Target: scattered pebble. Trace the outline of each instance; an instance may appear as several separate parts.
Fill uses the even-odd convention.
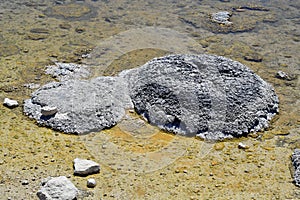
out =
[[[85,32],[85,29],[83,28],[77,28],[74,30],[78,33],[82,33]]]
[[[286,72],[280,71],[279,70],[275,76],[276,78],[285,80],[289,80],[291,78],[289,76]]]
[[[95,179],[91,178],[87,180],[87,187],[92,188],[94,188],[96,185],[97,184]]]
[[[23,185],[28,185],[29,184],[28,180],[22,180],[21,183]]]
[[[9,108],[13,108],[18,106],[19,105],[17,101],[16,100],[8,99],[10,98],[5,98],[3,104],[3,105],[8,107]]]
[[[249,149],[249,146],[242,143],[239,143],[238,146],[238,148],[243,149]]]

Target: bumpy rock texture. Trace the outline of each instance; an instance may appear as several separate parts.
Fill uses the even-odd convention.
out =
[[[120,79],[122,78],[103,77],[99,77],[88,81],[86,80],[70,80],[62,82],[53,82],[43,86],[33,93],[31,98],[24,101],[24,113],[30,117],[36,119],[38,123],[66,133],[73,133],[82,134],[94,131],[98,131],[115,125],[122,118],[125,113],[125,108],[131,107],[131,102],[127,94],[127,88],[125,82]],[[44,106],[56,107],[57,111],[54,115],[48,116],[42,115],[41,111]]]
[[[43,180],[41,189],[37,192],[37,196],[38,196],[40,200],[52,200],[56,199],[63,200],[71,200],[75,199],[78,194],[78,190],[70,180],[68,180],[65,176],[61,176],[59,177],[49,177],[44,182]]]
[[[264,81],[252,71],[240,63],[223,57],[210,55],[171,55],[165,57],[154,59],[139,68],[131,70],[121,73],[129,83],[130,96],[134,104],[135,110],[152,124],[156,125],[165,130],[172,132],[190,136],[198,135],[202,138],[216,140],[221,140],[244,135],[252,131],[258,131],[268,126],[268,122],[275,114],[278,110],[278,99],[272,87]]]
[[[294,169],[294,181],[296,185],[300,187],[300,149],[295,149],[295,150],[292,156],[292,161]]]
[[[88,78],[90,75],[90,71],[89,71],[87,66],[83,65],[79,65],[74,63],[55,63],[55,65],[51,65],[46,67],[46,74],[48,74],[52,75],[52,77],[57,79],[61,81],[73,79],[79,79]]]
[[[188,136],[198,135],[202,138],[212,140],[221,140],[241,136],[253,131],[258,131],[267,127],[269,121],[278,111],[278,99],[271,85],[264,81],[252,71],[240,63],[223,57],[210,55],[172,55],[154,59],[138,68],[121,72],[118,77],[100,77],[90,80],[71,80],[55,83],[50,83],[40,88],[32,94],[32,98],[25,101],[24,112],[31,117],[36,119],[39,123],[67,133],[87,133],[93,131],[98,131],[112,126],[122,119],[127,108],[131,108],[133,103],[136,111],[140,114],[150,123],[168,131]],[[51,116],[42,116],[41,109],[46,106],[57,107],[57,112]]]

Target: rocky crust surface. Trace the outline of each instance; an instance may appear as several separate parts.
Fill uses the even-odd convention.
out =
[[[37,195],[40,200],[51,200],[55,199],[66,200],[71,200],[76,199],[77,196],[79,191],[78,190],[71,181],[64,176],[59,176],[61,177],[49,177],[43,181],[41,185],[41,189],[37,192]]]
[[[130,96],[134,104],[136,111],[152,124],[156,125],[165,130],[189,136],[193,136],[197,135],[204,139],[219,140],[241,136],[251,132],[259,131],[268,126],[268,122],[278,111],[278,99],[272,87],[247,67],[240,63],[223,57],[210,55],[172,55],[151,60],[141,67],[125,72],[121,73],[129,83]]]
[[[220,140],[237,137],[261,130],[268,126],[268,122],[278,111],[278,98],[272,87],[244,65],[238,62],[223,57],[203,54],[204,55],[172,55],[154,59],[138,68],[121,72],[118,77],[99,77],[90,81],[80,80],[70,80],[62,82],[50,83],[42,87],[32,94],[32,98],[25,101],[24,112],[31,117],[36,119],[39,123],[67,133],[85,133],[101,130],[112,126],[122,119],[126,108],[132,107],[132,102],[137,113],[142,115],[148,122],[170,132],[181,134],[187,136],[198,136],[205,139],[214,140]],[[45,106],[56,108],[54,114],[45,116],[41,114]]]
[[[292,162],[294,169],[294,181],[296,185],[300,187],[300,149],[295,149],[295,150],[292,156]]]
[[[31,98],[24,101],[24,113],[30,117],[36,119],[38,123],[66,133],[71,133],[82,134],[94,131],[98,131],[115,125],[122,118],[125,113],[125,108],[131,107],[131,103],[127,94],[127,88],[124,81],[120,78],[104,77],[99,77],[88,81],[86,80],[70,80],[62,82],[53,82],[45,85],[33,93]],[[43,115],[42,112],[45,107],[49,107],[56,108],[52,115]]]

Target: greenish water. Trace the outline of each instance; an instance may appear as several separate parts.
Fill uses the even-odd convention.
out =
[[[44,84],[54,79],[44,74],[45,66],[58,62],[74,62],[89,65],[93,71],[93,76],[106,75],[114,75],[123,70],[139,66],[153,58],[171,53],[209,53],[225,56],[245,64],[273,86],[280,99],[280,112],[272,122],[268,130],[245,138],[213,144],[203,142],[194,138],[184,138],[164,133],[146,124],[136,125],[134,121],[125,121],[112,129],[82,137],[62,134],[37,125],[22,114],[22,106],[11,110],[0,105],[0,189],[1,199],[37,199],[35,193],[39,188],[40,180],[45,177],[72,174],[72,161],[75,157],[90,158],[100,162],[102,169],[100,174],[94,176],[98,183],[97,187],[93,189],[86,188],[86,178],[70,176],[77,187],[92,193],[87,199],[260,199],[300,199],[300,190],[293,185],[290,170],[290,156],[294,148],[300,148],[299,108],[300,90],[299,47],[300,35],[299,0],[255,1],[238,0],[218,1],[159,1],[155,0],[141,1],[66,1],[27,0],[25,1],[0,1],[0,101],[7,97],[15,99],[21,103],[34,91],[23,86],[29,83]],[[232,26],[219,25],[211,21],[210,14],[221,11],[230,11]],[[274,77],[279,70],[289,73],[290,80],[284,80]],[[249,145],[250,149],[242,150],[237,148],[239,141]],[[136,163],[131,155],[145,155],[145,159]],[[109,146],[110,151],[98,149],[104,145]],[[24,179],[29,180],[29,184],[24,186],[20,183]],[[175,151],[166,151],[163,147],[175,148]],[[138,120],[138,116],[128,115]]]

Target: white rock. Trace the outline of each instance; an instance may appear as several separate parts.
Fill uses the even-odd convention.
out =
[[[58,112],[57,107],[45,106],[41,108],[41,112],[43,116],[50,116],[56,114]]]
[[[278,71],[276,75],[276,78],[288,80],[286,79],[289,79],[289,75],[285,72],[281,71]]]
[[[243,149],[248,149],[249,147],[249,146],[242,143],[239,143],[238,146],[238,148]]]
[[[91,178],[87,180],[87,187],[88,187],[92,188],[96,186],[96,184],[97,184],[95,179]]]
[[[82,175],[84,176],[92,174],[97,173],[100,171],[100,165],[94,161],[82,159],[76,158],[74,160],[74,174],[77,175]]]
[[[42,180],[42,185],[41,189],[37,192],[37,196],[38,196],[40,200],[51,200],[55,199],[64,200],[71,200],[75,199],[78,193],[78,189],[75,187],[73,183],[64,176],[59,176],[61,177],[50,177],[43,181]]]
[[[5,98],[3,104],[4,105],[10,108],[17,107],[19,105],[17,101],[16,100],[8,99],[10,98]]]

